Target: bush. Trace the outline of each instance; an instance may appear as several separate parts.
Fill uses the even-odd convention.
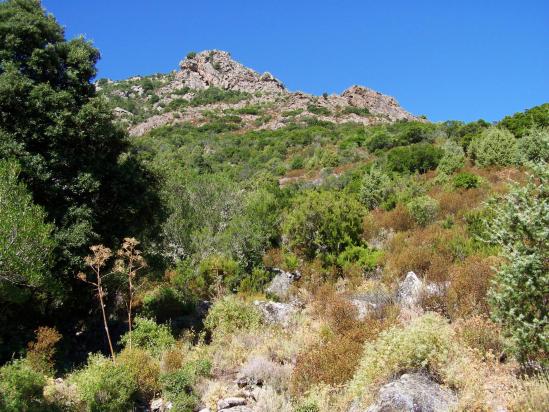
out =
[[[536,128],[528,131],[525,136],[518,141],[518,149],[520,158],[523,163],[532,162],[544,162],[549,163],[549,129],[542,129]]]
[[[443,151],[430,144],[421,143],[419,144],[413,144],[409,146],[395,148],[389,151],[387,155],[387,166],[388,170],[399,173],[411,173],[415,172],[424,173],[437,167],[443,155]]]
[[[394,186],[390,177],[377,168],[372,168],[365,173],[362,182],[360,192],[360,200],[370,210],[378,207],[389,198],[389,197],[394,191]]]
[[[160,286],[152,291],[147,293],[144,297],[141,313],[142,317],[153,318],[159,323],[163,323],[167,321],[190,313],[194,307],[194,303],[191,298],[180,291],[168,286]]]
[[[470,189],[479,187],[480,183],[479,177],[472,173],[464,172],[458,174],[453,178],[452,182],[454,189]]]
[[[46,375],[53,376],[55,372],[55,362],[56,344],[61,340],[62,336],[55,328],[41,327],[36,332],[36,341],[30,342],[28,346],[27,359],[30,365],[36,370]]]
[[[186,57],[188,59],[194,59],[196,57],[197,53],[193,51],[192,51],[188,53]]]
[[[296,197],[293,207],[287,215],[283,223],[283,236],[288,246],[295,252],[301,254],[309,259],[319,256],[326,258],[330,256],[334,258],[348,246],[359,243],[360,239],[363,213],[362,206],[353,198],[338,193],[309,191]]]
[[[185,365],[179,370],[166,374],[161,377],[161,381],[163,388],[162,392],[164,398],[172,403],[173,410],[179,412],[193,412],[198,404],[199,398],[193,391],[193,387],[196,383],[198,378],[202,376],[206,376],[210,373],[211,367],[211,363],[206,360],[197,360],[199,361],[190,362]]]
[[[465,163],[465,154],[463,149],[460,145],[453,141],[449,140],[442,146],[443,154],[438,165],[437,170],[442,173],[449,175],[453,173],[460,168],[464,167]]]
[[[511,337],[517,357],[522,363],[532,358],[548,364],[549,344],[549,318],[546,310],[549,285],[547,230],[549,226],[549,165],[543,164],[534,167],[535,175],[530,176],[530,181],[524,187],[516,184],[506,196],[491,207],[494,217],[486,222],[488,240],[501,247],[502,255],[507,262],[497,271],[490,294],[493,316],[503,327],[504,331]]]
[[[323,106],[312,105],[308,105],[307,108],[307,110],[311,113],[318,115],[327,116],[329,116],[331,113],[329,109]]]
[[[348,106],[344,108],[342,112],[345,114],[355,114],[359,116],[363,116],[364,117],[370,115],[370,113],[369,109],[364,107],[364,108],[352,106]]]
[[[241,329],[256,329],[261,323],[261,315],[256,308],[242,301],[233,295],[229,295],[222,299],[216,301],[210,309],[203,325],[211,332],[218,334],[228,334]]]
[[[507,116],[498,124],[504,127],[511,131],[517,138],[521,138],[529,133],[529,130],[535,127],[549,127],[549,103],[547,103],[534,107],[526,111],[517,113],[511,116]]]
[[[163,351],[175,345],[175,339],[172,335],[169,327],[165,325],[159,325],[154,320],[140,317],[134,318],[134,325],[131,336],[132,347],[145,349],[146,350],[155,356],[159,356]],[[130,335],[127,333],[121,337],[121,342],[124,346],[128,346]]]
[[[399,372],[425,369],[436,374],[440,365],[446,361],[452,346],[453,335],[447,322],[440,316],[433,314],[426,314],[414,320],[405,328],[395,326],[386,331],[381,333],[377,340],[365,344],[361,362],[359,367],[350,385],[351,391],[355,396],[363,396],[370,386],[384,381]]]
[[[373,250],[359,246],[351,246],[343,251],[337,258],[337,264],[345,270],[350,266],[355,265],[366,271],[375,269],[379,264],[383,255],[383,252],[377,250]]]
[[[258,268],[254,268],[251,274],[245,277],[241,282],[238,288],[239,292],[250,293],[257,293],[262,292],[271,280],[272,278],[272,274],[264,269]]]
[[[70,381],[76,385],[81,399],[85,402],[87,409],[91,412],[117,412],[132,409],[135,396],[138,390],[138,386],[128,367],[123,365],[117,365],[110,360],[100,355],[90,355],[87,366],[83,369],[70,376]]]
[[[505,129],[501,129],[492,127],[485,130],[478,136],[473,139],[469,147],[469,154],[476,164],[483,167],[490,166],[505,166],[514,164],[518,161],[517,141],[511,132]]]
[[[159,362],[151,357],[147,351],[139,348],[126,348],[121,352],[117,358],[117,362],[129,371],[128,379],[133,379],[137,382],[138,392],[141,399],[147,402],[151,400],[160,389],[160,369]]]
[[[0,410],[7,412],[18,412],[22,411],[35,412],[46,410],[45,402],[43,398],[43,389],[46,383],[46,379],[44,375],[34,370],[26,360],[17,360],[0,367]]]
[[[407,204],[407,209],[411,216],[418,225],[423,227],[433,222],[438,212],[439,207],[438,202],[434,199],[428,196],[421,196],[414,199]]]

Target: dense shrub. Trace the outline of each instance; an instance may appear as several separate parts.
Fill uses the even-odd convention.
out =
[[[347,114],[356,114],[356,115],[365,117],[370,115],[370,112],[368,108],[364,107],[347,106],[343,109],[342,113]]]
[[[258,327],[261,322],[261,314],[252,306],[244,302],[233,295],[229,295],[222,299],[216,301],[209,311],[204,323],[205,327],[213,333],[220,334],[226,334],[231,333],[240,329],[253,329]]]
[[[331,256],[335,257],[347,247],[358,243],[360,238],[363,212],[360,204],[354,198],[333,192],[327,192],[307,191],[294,199],[294,206],[287,215],[283,224],[283,235],[288,246],[293,250],[312,260],[317,255],[325,257]]]
[[[39,327],[36,332],[36,339],[28,344],[27,359],[30,365],[36,370],[46,375],[53,376],[55,372],[55,362],[56,346],[63,336],[54,328],[44,327]]]
[[[132,331],[131,338],[132,347],[145,349],[155,356],[159,355],[165,350],[169,348],[175,344],[175,340],[168,326],[157,324],[154,320],[140,317],[136,317],[134,321],[135,324]],[[126,334],[121,337],[121,343],[126,346],[128,346],[130,337],[130,334]]]
[[[383,252],[377,250],[373,250],[360,246],[351,246],[344,250],[337,258],[337,264],[345,270],[351,265],[355,265],[366,271],[371,270],[376,268],[380,262],[383,255]]]
[[[497,272],[490,294],[494,318],[502,324],[504,331],[510,335],[519,360],[537,359],[546,363],[549,352],[549,316],[546,309],[549,284],[547,229],[549,225],[549,165],[544,164],[534,167],[535,174],[525,186],[515,185],[505,197],[492,206],[493,218],[486,222],[488,240],[501,247],[502,255],[507,261]]]
[[[390,177],[377,168],[373,167],[364,174],[362,181],[360,192],[360,201],[369,209],[373,209],[378,207],[394,192],[394,186]]]
[[[437,167],[439,162],[443,155],[443,151],[435,146],[428,144],[421,143],[408,146],[395,148],[388,152],[387,157],[387,168],[391,171],[401,173],[411,173],[415,172],[424,173]]]
[[[522,112],[517,113],[511,116],[506,116],[503,120],[499,122],[499,125],[504,127],[511,131],[518,139],[528,134],[530,129],[537,127],[549,127],[549,102]]]
[[[308,105],[307,108],[307,110],[311,113],[318,115],[327,116],[329,116],[331,113],[329,109],[323,106],[313,105]]]
[[[438,164],[437,170],[442,173],[447,174],[451,174],[465,165],[465,154],[463,148],[458,144],[451,140],[447,140],[442,147],[443,154]]]
[[[517,163],[518,157],[517,140],[509,130],[492,127],[485,130],[478,136],[472,140],[468,150],[470,157],[474,160],[477,165],[485,167],[488,166],[505,166]]]
[[[549,163],[549,128],[541,129],[537,127],[526,132],[525,136],[518,141],[518,149],[520,158],[523,163],[530,162],[544,162]]]
[[[185,364],[181,369],[161,376],[162,389],[163,397],[167,400],[171,402],[174,410],[180,412],[193,412],[198,404],[199,398],[192,390],[199,377],[206,376],[210,373],[211,363],[205,360],[199,360]]]
[[[366,342],[360,365],[350,385],[353,395],[363,397],[369,386],[383,381],[400,372],[424,369],[436,373],[440,364],[445,362],[452,346],[453,339],[451,329],[444,319],[434,314],[428,314],[416,319],[405,328],[395,326],[386,331],[381,333],[378,339],[372,342]]]
[[[69,378],[72,383],[76,384],[80,398],[85,402],[87,410],[91,412],[117,412],[132,409],[138,386],[128,367],[123,365],[118,365],[100,355],[91,355],[85,368],[76,372]]]
[[[438,213],[439,207],[438,202],[434,199],[428,196],[421,196],[412,200],[407,204],[407,208],[410,215],[419,226],[425,226],[433,222]]]
[[[466,172],[462,172],[464,173],[460,173],[453,177],[452,182],[454,188],[459,189],[471,189],[479,187],[480,183],[480,180],[478,176],[472,173]]]
[[[33,412],[43,411],[47,408],[43,396],[43,389],[46,383],[46,379],[43,374],[34,370],[26,360],[17,360],[0,367],[0,410],[7,412],[18,412],[22,411]]]
[[[117,357],[117,362],[122,366],[128,370],[129,374],[127,378],[135,380],[137,384],[138,394],[141,399],[147,402],[151,400],[160,389],[160,369],[159,362],[155,359],[144,349],[133,347],[124,349]]]

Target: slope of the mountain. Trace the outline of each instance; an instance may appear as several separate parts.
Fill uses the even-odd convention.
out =
[[[136,77],[120,82],[103,81],[98,83],[98,90],[112,101],[117,115],[127,123],[131,135],[141,135],[157,127],[172,124],[189,122],[195,124],[205,123],[214,115],[226,115],[239,116],[238,123],[240,128],[278,129],[291,122],[300,122],[314,117],[319,120],[337,123],[355,122],[366,125],[404,120],[420,120],[401,107],[394,98],[361,86],[352,86],[340,94],[317,96],[300,92],[289,92],[281,82],[268,72],[261,74],[233,60],[227,51],[211,50],[198,53],[190,53],[180,64],[180,69],[169,74],[146,77]]]

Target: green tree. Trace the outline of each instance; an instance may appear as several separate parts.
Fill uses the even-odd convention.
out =
[[[65,41],[63,30],[51,14],[46,14],[37,0],[8,0],[0,4],[0,158],[13,157],[20,163],[22,169],[21,178],[28,186],[35,202],[44,207],[48,221],[55,222],[59,264],[55,272],[72,272],[80,264],[87,245],[101,241],[109,243],[135,230],[134,222],[148,221],[147,200],[151,198],[144,182],[153,182],[126,152],[128,145],[124,131],[113,126],[113,115],[104,101],[96,97],[95,87],[91,82],[97,72],[95,66],[100,53],[88,42],[81,38]]]
[[[318,255],[325,257],[331,256],[335,257],[348,247],[359,243],[362,230],[363,209],[359,202],[353,198],[340,193],[324,191],[325,192],[309,191],[296,197],[292,208],[287,215],[283,224],[283,237],[290,248],[310,259]]]
[[[509,193],[490,208],[495,216],[486,223],[488,238],[492,243],[499,245],[506,262],[497,272],[490,294],[490,299],[494,318],[501,323],[512,339],[517,356],[522,361],[533,359],[547,362],[549,351],[549,316],[547,311],[549,290],[549,166],[544,163],[534,166],[535,174],[525,186],[514,185]]]
[[[448,175],[453,173],[460,168],[464,167],[465,163],[465,154],[463,148],[457,143],[451,140],[447,140],[442,147],[444,153],[438,165],[437,170],[440,172]]]
[[[523,163],[534,162],[549,162],[549,128],[542,129],[540,128],[533,128],[526,132],[526,133],[518,142],[518,149],[520,158]]]
[[[393,183],[390,177],[377,168],[373,167],[364,174],[360,191],[360,201],[369,209],[374,209],[380,206],[394,191]]]
[[[19,168],[15,162],[0,160],[0,301],[17,302],[30,289],[40,288],[51,291],[58,291],[59,286],[50,273],[52,252],[54,244],[51,237],[53,226],[44,222],[45,216],[43,209],[32,202],[32,198],[24,184],[18,182]]]

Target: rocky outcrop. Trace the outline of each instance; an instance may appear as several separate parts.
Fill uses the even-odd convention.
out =
[[[248,105],[268,106],[268,111],[264,113],[266,119],[258,124],[259,115],[242,118],[242,126],[257,129],[275,129],[283,127],[289,122],[299,122],[311,117],[316,117],[321,120],[336,123],[354,122],[366,125],[403,120],[421,120],[403,109],[394,98],[361,86],[352,86],[339,95],[316,96],[298,91],[294,92],[288,91],[280,80],[267,72],[261,74],[232,59],[228,52],[217,50],[208,50],[199,53],[191,54],[180,63],[180,69],[168,75],[158,75],[155,81],[162,84],[154,91],[155,103],[149,108],[144,121],[138,123],[136,118],[128,122],[133,124],[129,129],[131,135],[141,135],[157,127],[172,124],[185,123],[202,124],[208,120],[202,116],[204,106],[185,107],[184,109],[170,108],[170,104],[174,99],[192,100],[197,91],[212,87],[248,93],[248,97],[242,101],[230,104],[220,102],[207,104],[208,111],[221,112],[229,108],[238,108]],[[109,85],[110,94],[115,98],[134,99],[137,104],[150,104],[151,96],[140,83],[144,79],[134,78],[136,84],[125,85],[121,90]],[[127,120],[130,116],[118,109],[116,113],[117,117]]]
[[[444,412],[452,410],[457,402],[457,397],[452,391],[440,385],[432,380],[427,376],[419,373],[403,374],[400,378],[381,387],[376,402],[367,408],[365,412]]]
[[[255,300],[254,304],[259,310],[262,313],[265,323],[270,324],[278,324],[286,327],[290,325],[293,316],[297,311],[296,307],[290,304],[271,301],[259,301]]]
[[[300,271],[288,272],[278,268],[272,268],[271,270],[275,275],[269,284],[265,289],[266,293],[274,296],[279,299],[284,300],[288,298],[290,293],[290,288],[292,283],[300,279],[301,275],[299,272]]]

